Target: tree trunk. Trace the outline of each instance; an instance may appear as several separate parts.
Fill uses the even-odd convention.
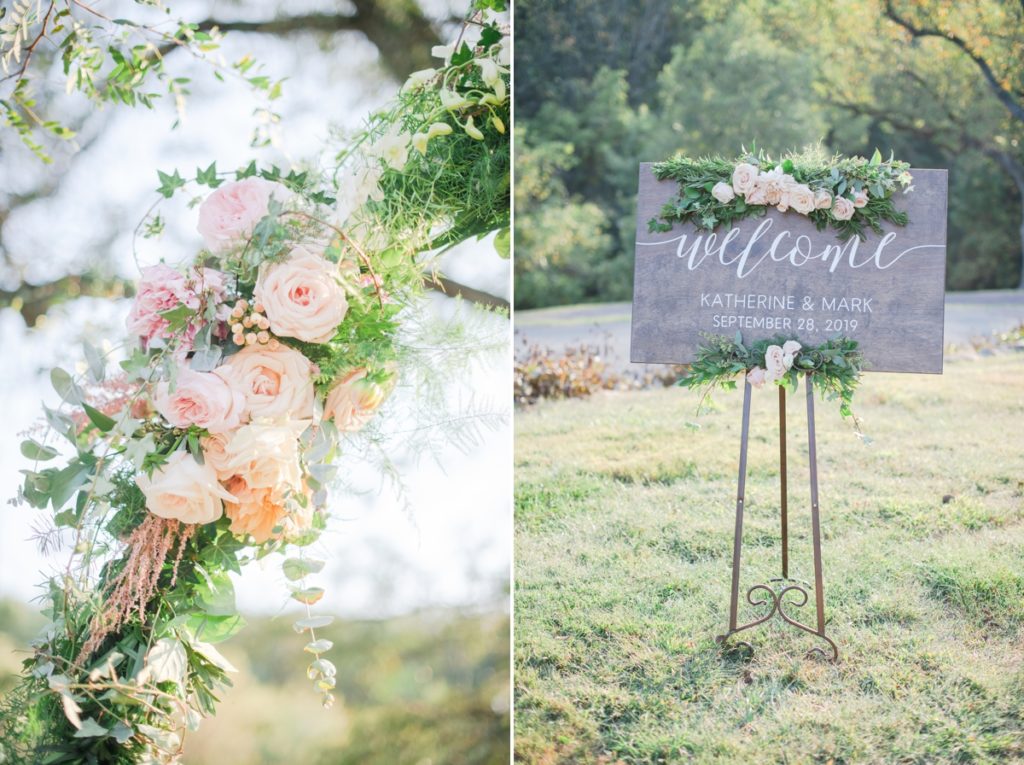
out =
[[[1021,222],[1019,230],[1021,251],[1020,256],[1021,272],[1017,288],[1024,291],[1024,165],[1010,154],[1000,151],[991,150],[986,152],[999,163],[1015,183],[1021,198]]]

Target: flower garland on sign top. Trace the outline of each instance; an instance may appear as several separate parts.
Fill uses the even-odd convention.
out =
[[[902,226],[908,224],[907,214],[896,209],[893,198],[897,190],[911,191],[912,177],[907,163],[883,158],[877,149],[869,160],[862,157],[823,156],[819,148],[788,154],[776,161],[762,151],[746,152],[731,161],[718,156],[695,159],[679,157],[653,165],[653,174],[660,180],[675,180],[680,189],[647,224],[651,232],[669,232],[675,223],[687,223],[710,230],[750,216],[765,216],[769,207],[806,216],[821,230],[831,227],[842,241],[854,236],[866,239],[868,229],[881,235],[883,222]],[[742,374],[757,389],[770,382],[796,389],[799,373],[812,375],[823,396],[839,400],[842,416],[852,416],[851,402],[864,362],[856,341],[839,335],[813,348],[793,337],[776,337],[746,346],[739,332],[734,339],[709,334],[679,385],[710,391],[715,386],[733,390],[736,376]]]
[[[50,622],[33,644],[21,681],[0,706],[0,761],[62,763],[172,763],[180,760],[186,734],[211,714],[234,669],[215,647],[245,625],[235,606],[231,577],[246,564],[280,552],[292,595],[307,611],[294,625],[311,657],[308,674],[326,707],[334,701],[335,667],[327,657],[332,644],[317,633],[332,620],[311,611],[325,591],[311,580],[326,564],[306,552],[326,527],[328,491],[352,439],[371,426],[395,387],[408,373],[416,352],[403,335],[419,325],[424,286],[434,280],[434,260],[423,251],[493,232],[500,252],[508,220],[508,28],[478,10],[469,22],[480,38],[436,51],[444,65],[413,77],[390,109],[376,115],[342,148],[334,176],[250,166],[226,173],[211,165],[192,176],[160,172],[160,201],[183,193],[198,205],[196,224],[205,245],[188,263],[143,267],[127,322],[131,341],[106,353],[86,344],[83,374],[54,369],[50,380],[64,404],[45,411],[47,425],[20,446],[30,461],[17,502],[52,512],[45,545],[72,537],[68,566],[46,584],[44,612]],[[137,231],[146,238],[159,235],[165,224],[156,203]],[[428,356],[446,343],[474,344],[459,333],[422,343]],[[436,357],[418,359],[433,371]],[[62,467],[49,465],[70,453]]]

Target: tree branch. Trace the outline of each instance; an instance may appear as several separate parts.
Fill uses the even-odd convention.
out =
[[[429,67],[436,63],[431,56],[430,49],[441,41],[433,26],[415,0],[405,0],[389,3],[384,7],[374,0],[353,0],[356,10],[355,15],[316,13],[259,21],[236,21],[211,18],[199,22],[199,28],[205,32],[215,27],[224,32],[256,33],[283,36],[302,33],[334,34],[349,31],[361,32],[375,45],[385,66],[396,79],[403,81],[411,72]]]
[[[945,32],[936,28],[917,27],[913,23],[899,15],[894,8],[892,0],[886,0],[886,16],[892,21],[910,33],[913,38],[937,37],[951,42],[963,51],[975,64],[980,70],[996,96],[1017,120],[1024,121],[1024,105],[1019,102],[1013,93],[1001,84],[987,61],[981,56],[975,53],[964,39],[952,32]]]
[[[467,301],[482,305],[508,310],[510,306],[509,301],[491,294],[468,286],[441,276],[424,276],[423,283],[428,288],[450,297],[460,297]]]

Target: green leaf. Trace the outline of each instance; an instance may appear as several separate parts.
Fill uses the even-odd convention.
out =
[[[39,461],[46,461],[56,457],[58,453],[56,449],[40,444],[34,440],[29,439],[21,443],[20,448],[21,452],[26,458]]]
[[[880,165],[882,161],[881,155],[878,149],[876,148],[870,160],[869,165],[874,166]]]
[[[324,596],[324,589],[321,587],[311,587],[293,591],[291,595],[292,598],[306,605],[312,605],[318,602]]]
[[[193,614],[185,621],[185,627],[197,640],[201,640],[211,644],[222,642],[239,632],[246,624],[244,618],[239,615],[225,616],[215,616],[203,614]]]
[[[74,733],[74,738],[83,738],[107,736],[110,731],[97,723],[92,717],[81,720],[81,727]]]
[[[65,402],[72,404],[81,404],[83,400],[84,396],[82,392],[69,373],[59,367],[57,367],[51,370],[50,377],[52,386]]]
[[[171,198],[177,189],[183,187],[186,183],[177,170],[174,171],[173,175],[169,175],[163,172],[158,170],[158,178],[161,184],[156,191],[166,198]]]
[[[223,181],[217,177],[216,162],[214,161],[211,165],[204,170],[197,168],[196,181],[201,185],[206,185],[212,188],[217,188]]]
[[[102,355],[97,348],[86,340],[83,344],[84,355],[93,379],[97,382],[102,382],[105,376],[105,361]]]
[[[329,651],[333,646],[333,642],[325,639],[318,639],[307,644],[303,649],[307,652],[316,655]]]
[[[291,581],[296,581],[302,578],[308,574],[318,573],[324,568],[325,562],[323,561],[304,558],[289,558],[284,561],[282,565],[282,569],[287,579]]]
[[[50,498],[53,509],[58,512],[70,499],[77,490],[86,483],[89,477],[89,469],[76,460],[63,469],[54,473],[50,478]]]
[[[498,232],[494,240],[494,245],[498,255],[507,261],[510,257],[511,236],[509,227],[505,227]]]
[[[782,168],[785,173],[792,173],[794,169],[794,164],[791,159],[787,159],[782,162]]]
[[[298,634],[308,630],[324,628],[334,622],[334,617],[325,615],[300,619],[294,623],[293,628]]]
[[[86,403],[83,403],[83,409],[90,420],[100,431],[105,433],[110,431],[116,424],[115,420]]]
[[[215,573],[204,579],[203,583],[197,588],[197,596],[200,608],[206,613],[215,616],[230,616],[236,614],[235,594],[232,581],[226,572],[221,571]],[[213,642],[208,639],[207,642]]]

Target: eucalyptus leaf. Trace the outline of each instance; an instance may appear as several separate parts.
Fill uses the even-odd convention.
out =
[[[51,383],[54,389],[63,400],[68,403],[77,405],[82,403],[84,397],[82,392],[68,372],[59,367],[56,367],[51,370],[50,377]]]
[[[72,737],[77,738],[102,737],[109,734],[109,730],[96,722],[92,717],[81,720],[81,725]]]

